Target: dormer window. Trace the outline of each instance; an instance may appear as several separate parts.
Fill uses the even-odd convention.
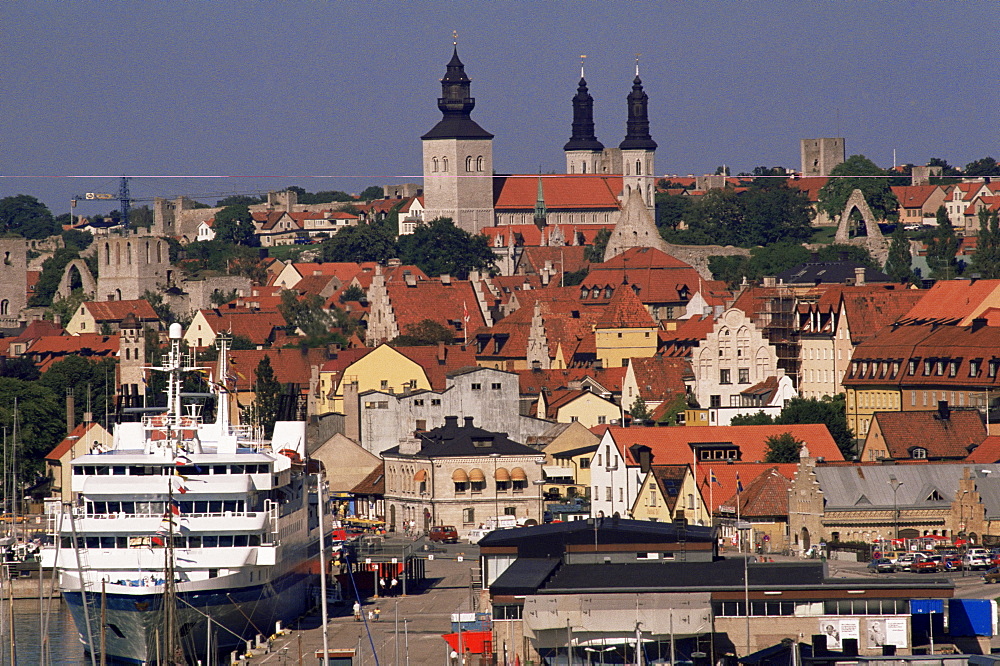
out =
[[[865,377],[868,373],[868,371],[869,365],[867,361],[863,361],[861,364],[861,377]]]
[[[935,371],[937,376],[942,376],[944,373],[944,366],[945,364],[943,360],[936,360],[936,366]]]
[[[994,378],[996,377],[998,365],[1000,365],[1000,361],[994,360],[989,361],[988,370],[988,378]]]
[[[942,495],[936,490],[934,490],[927,496],[926,501],[943,501],[944,499]]]
[[[900,370],[900,362],[895,360],[892,364],[892,375],[893,377],[897,376]]]
[[[613,291],[612,287],[608,286],[607,286],[604,291],[604,296],[606,299],[610,299],[613,295]]]
[[[859,365],[857,361],[853,361],[852,364],[852,375],[856,375],[858,370]]]
[[[911,376],[915,375],[917,368],[917,361],[911,358],[908,365],[908,374]]]
[[[974,359],[969,361],[969,377],[978,377],[980,372],[981,362],[979,359]]]
[[[958,361],[952,360],[949,364],[949,377],[956,377],[958,373]]]
[[[927,459],[927,449],[922,447],[917,447],[912,450],[911,455],[912,459]]]
[[[923,375],[928,376],[931,374],[932,364],[931,360],[925,360],[923,367]]]

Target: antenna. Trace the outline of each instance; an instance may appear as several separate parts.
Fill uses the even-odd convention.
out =
[[[584,77],[584,68],[585,60],[587,56],[582,54],[581,56],[580,54],[580,76],[582,80]]]
[[[453,30],[453,46],[457,48],[457,43],[458,35],[457,30]]]
[[[641,54],[637,53],[635,59],[635,69],[636,77],[640,76],[639,75],[639,61]]]

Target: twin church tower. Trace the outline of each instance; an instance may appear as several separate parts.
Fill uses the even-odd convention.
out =
[[[655,184],[654,158],[657,145],[649,134],[648,97],[643,89],[637,65],[632,89],[627,98],[628,115],[625,139],[615,148],[607,148],[596,138],[593,117],[593,100],[582,71],[576,94],[573,98],[572,136],[564,147],[566,158],[566,176],[495,176],[493,167],[492,136],[470,117],[476,101],[470,94],[471,83],[455,48],[442,82],[442,94],[437,103],[443,117],[432,129],[421,137],[423,146],[424,218],[449,217],[461,228],[471,233],[498,224],[495,203],[502,196],[505,187],[524,189],[524,184],[516,185],[515,180],[531,179],[532,195],[536,184],[555,178],[570,186],[559,188],[570,197],[561,197],[560,205],[572,210],[587,211],[588,201],[571,202],[574,185],[579,185],[582,200],[593,187],[579,181],[594,179],[605,180],[622,204],[635,190],[652,213],[654,206]],[[581,220],[586,223],[586,213],[580,212]]]

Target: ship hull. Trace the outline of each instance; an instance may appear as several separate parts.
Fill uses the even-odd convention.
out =
[[[213,651],[216,655],[244,649],[259,634],[266,638],[274,634],[276,622],[287,623],[301,616],[313,606],[319,577],[307,571],[288,573],[272,581],[243,587],[204,589],[177,592],[177,625],[180,630],[180,644],[189,663],[204,656],[208,626],[207,616],[211,618]],[[138,593],[108,593],[104,595],[103,604],[106,618],[105,651],[111,663],[157,665],[163,624],[162,594]],[[85,647],[89,651],[83,605],[79,591],[64,591],[63,594]],[[101,593],[88,593],[87,597],[93,640],[99,652],[102,603]]]

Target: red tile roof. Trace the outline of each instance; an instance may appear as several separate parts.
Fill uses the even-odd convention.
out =
[[[379,462],[377,466],[361,481],[353,488],[349,491],[355,495],[384,495],[385,491],[385,479],[384,462]]]
[[[725,500],[725,504],[734,507],[739,503],[739,515],[744,519],[775,517],[788,517],[788,496],[791,483],[788,477],[781,473],[777,467],[771,467],[747,482],[741,475],[740,480],[744,488],[743,492],[733,494]]]
[[[659,328],[636,294],[634,288],[616,288],[608,305],[604,309],[596,324],[598,328],[605,329],[632,328]]]
[[[912,450],[917,447],[925,449],[927,459],[943,458],[962,459],[969,455],[971,447],[978,445],[988,436],[981,414],[975,409],[961,410],[951,409],[947,419],[941,419],[938,411],[877,412],[873,417],[878,423],[890,457],[894,459],[913,459]]]
[[[619,210],[620,206],[617,195],[622,191],[622,175],[512,175],[494,177],[494,208],[499,211],[508,210],[533,210],[537,200],[538,181],[541,179],[546,208],[550,211],[561,210],[598,209]]]
[[[633,370],[639,390],[640,396],[646,401],[669,401],[678,395],[686,394],[685,379],[693,379],[693,374],[689,360],[685,358],[680,358],[657,356],[649,358],[634,358],[629,361]]]
[[[628,464],[637,464],[628,449],[635,444],[642,444],[650,447],[656,464],[682,464],[692,460],[691,444],[704,443],[731,442],[741,450],[741,462],[756,462],[765,460],[767,449],[766,440],[772,436],[779,436],[787,432],[797,439],[805,442],[812,457],[822,457],[831,461],[843,460],[843,456],[824,424],[790,424],[786,425],[654,427],[633,427],[625,428],[612,426],[609,430]]]
[[[838,287],[833,293],[839,292],[843,300],[843,309],[846,314],[852,342],[857,344],[872,337],[880,330],[898,320],[925,296],[926,291],[905,289],[887,289],[881,285]]]
[[[964,459],[968,462],[978,464],[990,464],[1000,462],[1000,436],[988,436]]]
[[[526,396],[536,396],[544,389],[552,391],[579,385],[582,380],[589,378],[612,393],[620,395],[627,368],[623,367],[603,368],[592,368],[583,368],[551,369],[545,370],[518,370],[514,371],[519,375],[520,393]]]
[[[719,464],[703,462],[698,464],[698,486],[704,500],[713,513],[718,512],[721,505],[735,508],[735,497],[737,490],[737,473],[745,491],[760,476],[774,470],[788,481],[793,478],[799,465],[792,463],[783,464],[763,463],[742,463],[728,464],[724,462]],[[713,473],[718,483],[710,482]]]
[[[419,282],[412,286],[398,280],[386,283],[386,287],[400,333],[406,333],[408,325],[415,325],[425,320],[431,320],[454,331],[456,341],[463,341],[466,335],[471,340],[474,332],[484,327],[486,323],[478,306],[478,300],[470,281],[453,279],[447,285],[437,278]]]
[[[275,329],[287,326],[285,320],[278,310],[216,309],[199,311],[203,316],[215,334],[222,332],[230,332],[235,336],[241,336],[247,338],[255,345],[267,344],[273,337]]]
[[[399,352],[422,367],[427,374],[428,380],[434,390],[441,391],[447,387],[447,374],[454,371],[464,368],[476,366],[475,345],[456,345],[393,347]]]
[[[322,348],[307,349],[304,354],[300,348],[290,349],[242,350],[233,350],[229,351],[230,363],[230,371],[237,376],[236,386],[238,390],[252,391],[256,380],[256,373],[258,365],[265,356],[269,357],[270,362],[276,380],[282,384],[291,383],[298,384],[303,391],[308,390],[311,366],[321,366],[327,358],[327,350]],[[213,376],[218,377],[217,361],[207,364],[213,372]]]
[[[120,301],[86,302],[82,304],[98,322],[119,322],[129,314],[133,314],[143,321],[159,321],[158,316],[148,301],[144,300],[120,300]]]
[[[925,185],[897,186],[892,186],[891,189],[898,199],[901,206],[905,208],[912,208],[923,207],[932,194],[941,189],[939,185]]]
[[[809,201],[813,203],[818,202],[819,196],[819,192],[826,184],[830,180],[826,177],[807,177],[805,178],[791,179],[787,181],[790,188],[798,189],[805,193]]]
[[[700,344],[714,328],[715,319],[711,316],[695,316],[684,320],[673,320],[666,322],[664,328],[658,331],[660,354],[664,356],[690,357],[692,349]],[[671,329],[670,326],[676,324],[676,328]]]
[[[994,279],[972,280],[941,280],[936,282],[913,307],[900,317],[900,321],[909,321],[927,323],[965,323],[986,307],[984,301],[1000,288],[1000,280]]]
[[[97,423],[81,423],[76,425],[73,431],[50,451],[45,457],[46,460],[57,461],[61,460],[64,455],[72,450],[75,445],[82,445],[77,452],[78,456],[90,452],[91,443],[84,441],[88,432],[99,426]]]

